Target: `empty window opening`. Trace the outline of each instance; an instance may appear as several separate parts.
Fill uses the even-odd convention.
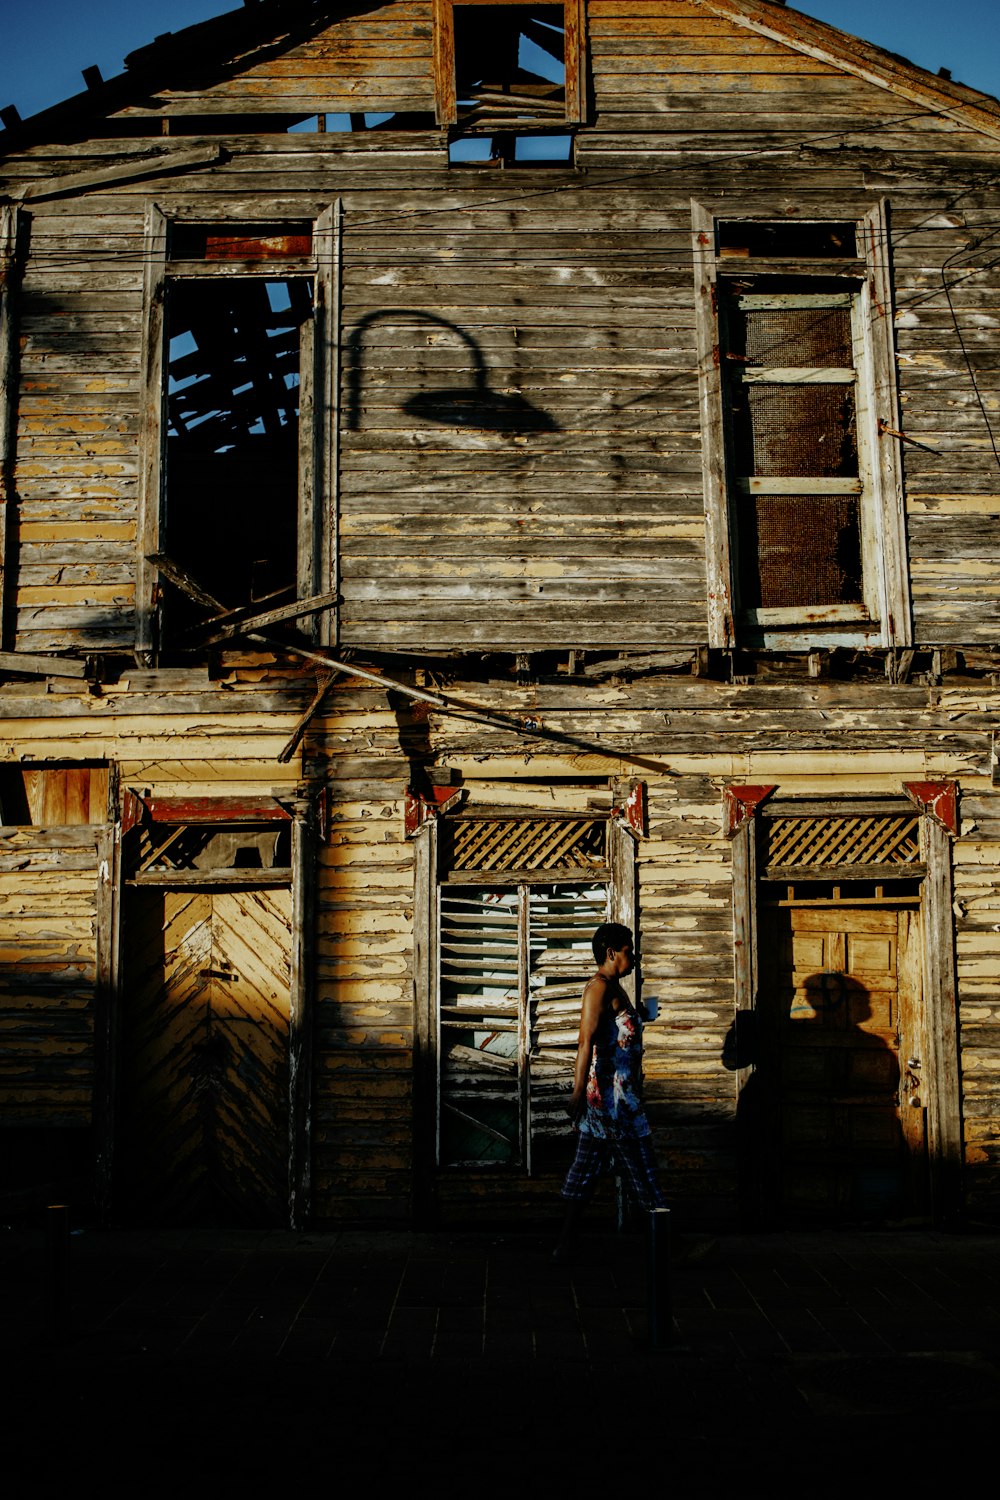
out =
[[[420,128],[433,128],[433,117],[429,115],[418,117],[392,111],[386,112],[331,112],[298,119],[287,127],[288,133],[349,133],[384,128],[391,125],[393,129],[412,128],[412,118],[419,118],[421,122]]]
[[[455,78],[459,123],[489,132],[502,124],[516,129],[517,124],[564,120],[566,113],[565,19],[562,5],[514,6],[455,5],[454,10],[455,44]]]
[[[720,257],[812,259],[830,259],[853,258],[857,255],[856,225],[850,222],[840,223],[721,221],[717,226],[717,240]]]
[[[272,598],[278,604],[293,597],[296,588],[299,468],[300,333],[312,312],[312,286],[306,279],[216,278],[170,283],[167,299],[168,375],[163,534],[163,550],[227,610]],[[204,619],[204,611],[171,588],[163,598],[165,635],[177,644],[186,629]],[[253,227],[241,228],[239,239],[221,236],[226,259],[235,243],[247,244],[256,235]]]
[[[573,137],[570,133],[546,135],[500,132],[492,136],[460,136],[451,142],[449,148],[449,160],[452,165],[475,165],[543,167],[548,166],[566,166],[572,163]]]
[[[173,259],[215,261],[235,260],[246,261],[308,257],[312,254],[312,228],[310,224],[247,224],[232,228],[198,224],[176,223],[171,228],[171,254]]]

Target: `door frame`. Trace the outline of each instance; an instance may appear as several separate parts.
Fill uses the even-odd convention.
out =
[[[289,974],[287,1228],[305,1228],[312,1211],[312,1094],[314,950],[315,909],[314,880],[316,829],[315,798],[296,795],[286,803],[270,797],[176,799],[151,797],[123,787],[116,801],[117,817],[103,844],[98,912],[98,992],[95,1085],[95,1203],[101,1224],[111,1221],[121,1086],[123,994],[124,894],[130,873],[125,837],[144,820],[231,826],[233,822],[266,820],[290,824],[290,866],[286,879],[252,879],[254,872],[192,872],[201,879],[185,878],[184,872],[158,884],[177,888],[197,884],[218,890],[261,889],[277,884],[292,888],[292,923],[289,941]]]
[[[953,875],[951,842],[954,835],[955,783],[913,784],[920,792],[904,788],[920,810],[922,871],[901,864],[897,870],[902,879],[922,874],[920,905],[923,979],[924,1053],[921,1076],[926,1112],[930,1204],[933,1218],[939,1224],[955,1223],[963,1211],[962,1176],[963,1142],[957,1015],[957,988],[953,919]],[[737,1013],[755,1010],[760,980],[758,958],[758,809],[775,787],[728,787],[726,801],[726,832],[732,841],[732,871],[735,1009]],[[828,815],[851,813],[858,802],[846,797],[822,798],[822,809]],[[737,1098],[750,1077],[750,1066],[734,1068]],[[836,879],[836,873],[813,870],[812,875]],[[802,803],[788,801],[782,806],[799,811]],[[809,812],[820,807],[819,799],[810,799]],[[905,811],[909,804],[899,797],[898,810]]]

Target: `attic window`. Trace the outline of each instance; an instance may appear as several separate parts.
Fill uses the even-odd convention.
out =
[[[499,132],[547,129],[582,120],[582,0],[565,0],[565,4],[539,4],[532,0],[435,0],[435,53],[437,116],[439,124],[460,125],[462,132],[493,135]]]

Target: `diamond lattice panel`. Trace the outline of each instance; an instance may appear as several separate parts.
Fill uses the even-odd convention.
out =
[[[507,870],[591,869],[606,862],[606,821],[599,819],[522,820],[518,819],[458,819],[445,824],[451,847],[449,865],[452,870],[502,871]]]
[[[778,867],[799,866],[818,867],[856,865],[907,865],[920,861],[919,815],[900,814],[883,816],[778,817],[766,820],[767,864]]]

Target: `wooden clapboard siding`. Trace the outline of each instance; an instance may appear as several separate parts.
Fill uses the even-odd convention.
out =
[[[990,138],[728,16],[674,2],[633,10],[591,0],[587,33],[597,112],[577,140],[586,179],[557,172],[507,174],[500,196],[495,173],[448,171],[440,134],[238,136],[229,163],[148,183],[106,183],[93,193],[34,202],[21,324],[23,372],[16,451],[21,542],[16,640],[23,650],[127,649],[132,639],[141,329],[142,208],[153,193],[167,214],[314,213],[335,193],[344,198],[344,334],[391,306],[417,315],[376,321],[366,332],[358,424],[342,434],[342,640],[360,646],[603,645],[613,618],[616,644],[640,646],[705,637],[705,567],[688,251],[689,197],[731,196],[734,171],[746,200],[823,215],[861,212],[880,191],[891,201],[905,430],[928,446],[905,450],[916,639],[936,644],[995,640],[998,473],[961,347],[970,351],[985,402],[997,396],[988,354],[998,273],[988,266],[953,289],[956,324],[938,292],[941,265],[974,242],[996,209]],[[337,78],[349,72],[353,105],[390,107],[382,90],[421,76],[430,100],[430,4],[379,6],[258,58],[253,52],[205,89],[158,92],[154,113],[281,109],[281,101],[338,109]],[[480,345],[492,390],[519,393],[558,424],[558,431],[515,438],[417,424],[400,409],[414,395],[468,382],[469,346],[418,315],[445,317]],[[102,139],[31,147],[8,164],[14,183],[39,182],[150,150],[149,142]],[[937,506],[966,494],[994,507],[957,514]],[[953,175],[974,186],[954,208]]]
[[[5,369],[16,365],[7,613],[18,650],[108,654],[103,685],[6,680],[0,687],[0,756],[29,764],[113,761],[124,783],[160,796],[264,795],[326,789],[330,823],[316,863],[313,1202],[319,1222],[407,1221],[419,1194],[424,1143],[414,1135],[414,845],[404,837],[403,794],[427,768],[460,779],[469,798],[510,812],[574,810],[582,794],[609,811],[612,782],[639,776],[649,784],[649,831],[637,849],[644,978],[661,1011],[646,1033],[648,1094],[672,1197],[696,1213],[735,1205],[735,1077],[721,1062],[734,999],[731,847],[721,834],[721,793],[727,782],[779,782],[784,794],[898,794],[903,779],[960,778],[965,820],[954,853],[962,1088],[969,1201],[996,1206],[1000,1192],[1000,1013],[995,1003],[1000,795],[988,778],[998,699],[1000,472],[985,419],[1000,400],[1000,273],[996,261],[998,109],[979,96],[842,41],[805,16],[749,0],[587,0],[590,118],[575,134],[576,170],[449,168],[446,133],[433,128],[322,134],[252,127],[251,115],[434,110],[431,0],[390,0],[199,67],[199,78],[165,75],[88,135],[86,117],[9,150],[0,173],[29,222]],[[143,294],[146,208],[187,221],[313,219],[339,199],[343,214],[338,410],[339,643],[346,649],[406,653],[389,675],[405,676],[431,652],[461,652],[444,681],[453,695],[539,724],[564,740],[423,710],[338,677],[288,765],[277,760],[317,687],[314,671],[247,650],[160,671],[134,668],[135,586],[145,384]],[[691,198],[717,213],[844,220],[889,205],[906,509],[915,644],[961,652],[944,681],[923,648],[908,683],[864,675],[870,664],[841,659],[829,680],[753,661],[691,677],[683,657],[707,639],[705,531],[691,243]],[[96,831],[79,828],[5,830],[0,913],[11,957],[8,1023],[23,1046],[30,1121],[84,1121],[91,1103]],[[442,1217],[554,1212],[555,1167],[531,1179],[478,1172],[441,1181]],[[528,401],[549,423],[527,433],[446,426],[405,406],[473,383],[479,358],[491,392]],[[562,679],[566,649],[679,651],[676,674]],[[559,677],[516,686],[489,652],[559,651]]]
[[[81,1127],[90,1126],[94,1077],[94,1008],[97,973],[98,827],[83,826],[4,828],[0,834],[0,1055],[0,1118],[6,1126]]]
[[[963,797],[962,835],[955,845],[954,877],[961,1072],[965,1154],[965,1183],[967,1200],[981,1210],[993,1211],[1000,1196],[1000,1009],[997,1003],[998,942],[1000,922],[1000,807],[995,796],[984,788]]]

